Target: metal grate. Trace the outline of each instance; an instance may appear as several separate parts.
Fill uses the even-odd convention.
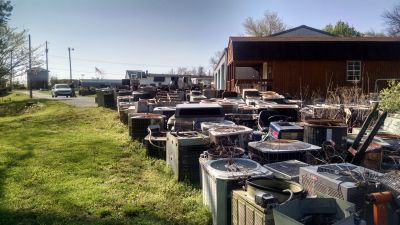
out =
[[[312,194],[313,195],[318,195],[318,193],[332,197],[344,200],[344,198],[342,193],[340,190],[336,190],[321,183],[312,179],[308,176],[303,175],[301,178],[302,184],[305,190],[306,190]]]
[[[232,225],[237,225],[238,223],[238,199],[235,197],[234,196],[232,203]]]
[[[238,200],[238,217],[239,217],[238,219],[239,225],[244,224],[246,224],[246,206],[245,202],[244,202],[240,200]]]
[[[255,212],[255,216],[254,225],[265,225],[264,220],[264,216],[262,214],[256,213]],[[273,224],[272,222],[271,224]]]
[[[254,209],[248,206],[246,206],[246,224],[253,225],[254,223]]]
[[[395,195],[397,196],[400,195],[400,171],[396,171],[394,172],[388,173],[382,176],[380,179],[381,184]]]

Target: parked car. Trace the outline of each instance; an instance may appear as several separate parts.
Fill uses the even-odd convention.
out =
[[[72,89],[70,88],[68,84],[55,84],[52,89],[51,91],[52,97],[64,96],[69,97],[67,96],[72,97],[73,95]]]

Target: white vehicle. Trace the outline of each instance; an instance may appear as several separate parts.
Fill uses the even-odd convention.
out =
[[[67,96],[71,97],[73,96],[72,89],[68,86],[70,85],[64,84],[55,84],[52,89],[51,91],[52,97],[64,96],[69,97]]]

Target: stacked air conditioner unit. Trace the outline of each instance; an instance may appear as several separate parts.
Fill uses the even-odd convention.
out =
[[[232,192],[232,225],[274,225],[272,209],[270,208],[265,208],[255,202],[254,197],[253,198],[245,191],[239,189]],[[271,201],[275,200],[272,195]]]
[[[241,98],[224,98],[223,101],[231,102],[232,103],[236,103],[240,105],[246,105],[246,102]]]
[[[212,122],[210,121],[222,122],[224,119],[224,115],[223,110],[221,106],[217,104],[177,104],[176,109],[175,116],[169,119],[174,120],[174,131],[183,131],[200,130],[201,128],[200,126],[201,122]]]
[[[96,92],[96,96],[95,101],[98,105],[99,106],[110,108],[115,108],[115,101],[114,94],[114,90],[109,88],[104,88],[106,89],[97,89]]]
[[[180,181],[188,180],[191,183],[197,184],[200,182],[199,159],[200,155],[208,148],[209,144],[209,137],[195,131],[185,131],[183,132],[167,132],[166,159],[167,163],[172,169],[174,173],[176,178]]]
[[[257,112],[257,110],[255,106],[249,105],[239,105],[238,108],[238,113],[243,114],[256,114]]]
[[[236,103],[229,102],[225,101],[221,101],[217,103],[223,107],[223,110],[225,114],[238,113],[238,104]]]
[[[135,110],[136,113],[149,113],[153,112],[154,108],[157,106],[154,99],[153,100],[149,99],[141,99],[138,101],[134,102]]]
[[[269,91],[265,91],[267,92],[261,92],[260,94],[262,95],[262,99],[265,101],[275,102],[279,104],[285,104],[285,98],[284,96],[279,94],[275,92]]]
[[[127,124],[128,122],[128,111],[129,107],[134,105],[133,99],[132,96],[117,96],[117,108],[120,119],[123,123]]]
[[[295,140],[278,139],[278,140],[265,141],[255,142],[249,142],[248,146],[250,158],[259,162],[262,164],[266,164],[283,161],[292,160],[299,160],[305,162],[312,163],[315,156],[321,151],[321,147],[313,145],[303,142]]]
[[[160,114],[166,116],[166,119],[168,119],[173,115],[175,114],[176,107],[156,107],[155,109],[154,107],[153,113],[158,114]]]
[[[332,164],[316,166],[300,167],[300,182],[308,193],[313,196],[330,197],[341,199],[355,204],[357,210],[364,208],[366,194],[379,191],[376,185],[376,182],[383,174],[362,167],[347,163],[342,163],[340,164]]]
[[[158,125],[152,125],[148,127],[149,131],[149,133],[144,139],[144,143],[146,147],[146,155],[160,159],[166,160],[166,132],[160,130],[163,129]]]
[[[296,140],[303,141],[304,132],[304,128],[292,122],[271,122],[269,126],[269,137],[274,140],[277,139],[281,139]]]
[[[300,167],[304,167],[309,166],[309,164],[296,160],[289,160],[287,161],[277,162],[264,165],[264,167],[265,167],[273,173],[274,177],[281,179],[299,182]]]
[[[134,139],[142,140],[148,133],[147,128],[148,130],[148,126],[153,125],[160,125],[160,127],[164,127],[165,116],[156,114],[145,113],[141,113],[139,114],[135,114],[132,116],[128,117],[129,135]]]
[[[237,125],[234,125],[230,126],[217,126],[209,129],[209,133],[210,139],[211,142],[217,145],[234,145],[239,146],[243,148],[245,148],[246,145],[249,139],[250,134],[254,131],[252,129],[245,126]]]
[[[239,225],[243,224],[248,225],[274,225],[272,209],[283,203],[295,199],[303,198],[304,191],[300,184],[292,181],[287,181],[278,179],[274,179],[262,177],[250,178],[246,181],[246,191],[240,190],[234,190],[232,194],[232,225]],[[290,189],[290,193],[286,192]]]
[[[134,91],[133,90],[132,95],[134,99],[134,101],[139,101],[141,99],[148,99],[152,96],[147,92],[144,92]]]
[[[232,190],[239,188],[244,185],[244,181],[249,177],[262,176],[271,176],[271,172],[256,162],[248,159],[235,158],[231,159],[209,160],[205,162],[202,168],[202,183],[203,203],[210,209],[212,216],[214,225],[231,225],[231,202]]]

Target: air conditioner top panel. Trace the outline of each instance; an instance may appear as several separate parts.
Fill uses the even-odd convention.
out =
[[[300,167],[304,167],[309,166],[309,164],[296,160],[290,160],[286,161],[278,162],[267,164],[266,164],[263,166],[275,173],[280,175],[284,175],[284,178],[294,177],[298,177],[299,175]]]
[[[211,104],[213,103],[207,104],[202,104],[196,103],[198,104],[178,104],[176,105],[176,109],[189,109],[206,108],[219,108],[223,109],[222,108],[220,105],[216,104]]]
[[[298,105],[290,104],[273,104],[268,107],[272,109],[277,109],[275,108],[280,109],[284,108],[293,109],[299,109],[299,106]]]
[[[278,140],[263,141],[253,142],[249,142],[248,144],[250,148],[256,149],[263,152],[285,152],[302,151],[319,150],[322,148],[321,147],[309,144],[301,141],[295,140],[278,139]]]
[[[299,130],[303,130],[304,128],[300,126],[293,122],[271,122],[270,124],[270,128],[273,127],[277,128],[283,131],[286,130],[290,129]]]
[[[136,114],[131,117],[131,118],[136,119],[160,119],[160,120],[165,118],[165,116],[164,115],[149,113],[136,113]]]
[[[152,110],[155,112],[156,111],[175,111],[176,109],[176,107],[156,107]]]
[[[204,167],[212,177],[219,179],[228,179],[226,180],[241,178],[245,178],[251,176],[272,176],[272,172],[262,166],[258,163],[254,161],[249,159],[235,158],[229,159],[210,160],[204,164]]]
[[[245,101],[243,99],[239,98],[224,98],[223,100],[236,103],[241,104],[245,104]]]
[[[210,136],[218,137],[221,136],[228,136],[240,134],[250,134],[254,130],[245,126],[239,125],[234,125],[226,126],[228,125],[222,126],[222,125],[220,126],[216,126],[209,129],[209,132]]]
[[[225,120],[221,121],[213,121],[201,122],[201,129],[203,130],[205,128],[209,128],[209,129],[215,126],[233,126],[236,124],[233,121]]]

